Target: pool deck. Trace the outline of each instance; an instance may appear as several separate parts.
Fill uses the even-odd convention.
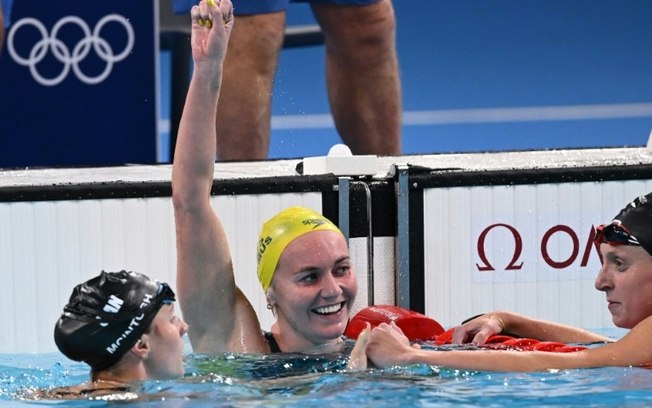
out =
[[[376,178],[383,178],[390,175],[394,164],[406,164],[423,167],[434,170],[473,171],[490,171],[548,169],[578,169],[590,167],[611,167],[641,165],[652,165],[652,151],[644,147],[619,148],[555,150],[448,154],[393,156],[376,157]],[[151,165],[134,165],[110,167],[54,168],[36,169],[16,169],[0,171],[0,189],[10,189],[14,187],[71,185],[76,184],[167,182],[171,180],[172,168],[171,164]],[[215,179],[228,179],[299,176],[297,166],[303,161],[300,159],[241,162],[217,162],[215,168]]]

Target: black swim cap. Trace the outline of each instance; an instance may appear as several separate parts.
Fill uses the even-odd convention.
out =
[[[640,244],[648,253],[652,255],[652,192],[646,195],[640,196],[631,202],[617,214],[612,223],[620,225],[626,228],[629,233],[637,239]]]
[[[117,272],[106,272],[102,271],[100,275],[75,287],[66,306],[55,327],[54,337],[56,345],[65,356],[73,360],[86,362],[95,371],[108,368],[117,362],[138,340],[146,332],[160,307],[175,300],[175,294],[167,284],[152,280],[140,273],[123,271]]]

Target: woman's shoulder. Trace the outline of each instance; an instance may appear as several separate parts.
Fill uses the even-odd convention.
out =
[[[127,384],[123,385],[90,383],[76,386],[67,386],[48,389],[42,389],[33,391],[28,394],[22,396],[26,399],[37,400],[64,400],[87,399],[112,400],[130,400],[138,398],[138,394],[133,386]]]

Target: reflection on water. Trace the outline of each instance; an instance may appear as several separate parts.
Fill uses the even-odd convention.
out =
[[[225,355],[213,356],[187,355],[186,377],[173,381],[151,381],[143,384],[137,400],[126,402],[88,401],[21,401],[18,396],[26,390],[82,383],[88,379],[88,370],[84,364],[70,362],[57,353],[41,355],[0,355],[0,406],[45,406],[54,405],[64,407],[104,406],[115,403],[132,407],[166,406],[179,407],[395,407],[399,406],[476,407],[545,407],[549,406],[584,407],[652,406],[652,370],[611,368],[540,373],[502,373],[468,372],[420,365],[411,367],[346,373],[346,352],[311,355]]]

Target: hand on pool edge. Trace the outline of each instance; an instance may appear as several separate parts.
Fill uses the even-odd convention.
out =
[[[455,328],[452,339],[453,344],[471,343],[477,345],[485,344],[490,336],[501,334],[506,330],[504,319],[498,311],[477,316],[463,323]]]

